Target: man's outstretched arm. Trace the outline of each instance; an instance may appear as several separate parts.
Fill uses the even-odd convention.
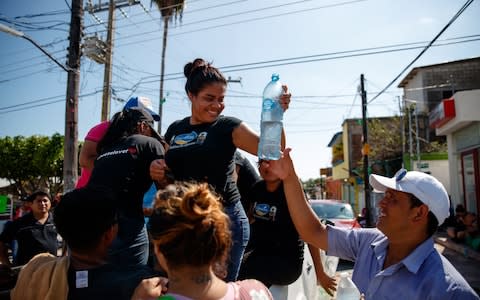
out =
[[[314,213],[305,197],[300,181],[295,171],[290,155],[291,148],[286,148],[283,153],[282,158],[276,161],[268,161],[268,168],[281,179],[283,180],[285,194],[289,211],[294,224],[302,239],[306,242],[318,248],[326,250],[328,247],[328,239],[326,227]]]

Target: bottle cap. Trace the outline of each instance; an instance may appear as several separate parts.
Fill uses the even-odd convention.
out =
[[[271,79],[272,77],[272,81],[278,81],[279,79],[279,74],[275,73],[273,73]]]

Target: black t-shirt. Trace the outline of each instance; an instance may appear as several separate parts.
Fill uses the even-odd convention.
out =
[[[96,160],[88,185],[99,185],[108,187],[115,193],[118,198],[118,204],[121,213],[129,217],[143,219],[143,196],[153,183],[149,171],[150,163],[156,159],[162,158],[164,154],[164,148],[158,140],[144,135],[135,134],[121,140],[117,143],[103,151],[99,155]]]
[[[253,202],[253,215],[254,221],[251,225],[251,229],[250,240],[248,248],[253,249],[258,252],[267,253],[274,251],[278,254],[281,253],[286,256],[294,256],[298,259],[297,253],[303,258],[303,244],[290,216],[282,184],[273,192],[267,192],[265,181],[261,180],[252,187],[248,197]]]
[[[143,279],[153,277],[159,274],[147,266],[128,266],[107,264],[96,268],[87,270],[74,270],[71,266],[68,271],[68,283],[69,289],[68,296],[68,300],[82,300],[86,299],[91,300],[109,299],[122,300],[120,299],[130,300],[134,291],[137,286]]]
[[[235,164],[239,167],[239,171],[237,175],[237,186],[241,196],[241,200],[243,205],[245,209],[249,208],[250,201],[248,199],[248,194],[254,183],[260,180],[260,177],[255,169],[247,158],[238,151],[235,151]]]
[[[44,224],[39,223],[37,219],[34,217],[32,212],[31,212],[8,224],[0,236],[0,240],[4,243],[10,243],[14,240],[17,240],[18,244],[18,249],[14,263],[16,265],[24,265],[35,255],[46,252],[56,256],[58,247],[57,240],[57,231],[53,221],[52,213],[49,213],[48,217]]]
[[[259,280],[268,286],[273,284],[286,285],[293,283],[300,276],[302,269],[304,244],[294,226],[289,213],[282,184],[273,192],[268,192],[266,189],[265,181],[261,180],[255,184],[249,194],[249,200],[253,201],[253,215],[254,221],[251,225],[250,230],[250,239],[245,256],[244,260],[240,269],[239,279],[243,279],[250,278]]]
[[[165,134],[165,138],[169,145],[169,148],[165,156],[168,167],[172,170],[175,180],[186,181],[208,182],[223,198],[224,203],[234,203],[241,198],[233,178],[234,166],[234,155],[236,148],[233,142],[232,133],[234,129],[240,125],[241,121],[237,118],[220,116],[217,120],[212,123],[208,123],[195,125],[190,125],[190,117],[179,120],[171,124]]]

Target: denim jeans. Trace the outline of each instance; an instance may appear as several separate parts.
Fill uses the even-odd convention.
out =
[[[239,272],[240,267],[244,252],[249,240],[250,232],[250,228],[247,216],[242,205],[240,201],[233,204],[227,205],[224,208],[225,213],[229,216],[231,224],[232,240],[232,246],[231,248],[227,266],[227,275],[225,279],[227,282],[236,280]]]
[[[147,265],[149,253],[149,242],[146,227],[143,218],[139,219],[130,218],[123,216],[119,216],[119,227],[117,236],[110,247],[108,255],[108,262],[115,264],[126,265]]]

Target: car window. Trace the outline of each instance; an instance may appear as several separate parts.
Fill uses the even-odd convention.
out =
[[[353,219],[354,217],[352,208],[349,204],[337,203],[339,204],[333,203],[312,203],[312,208],[319,218],[334,219]]]

